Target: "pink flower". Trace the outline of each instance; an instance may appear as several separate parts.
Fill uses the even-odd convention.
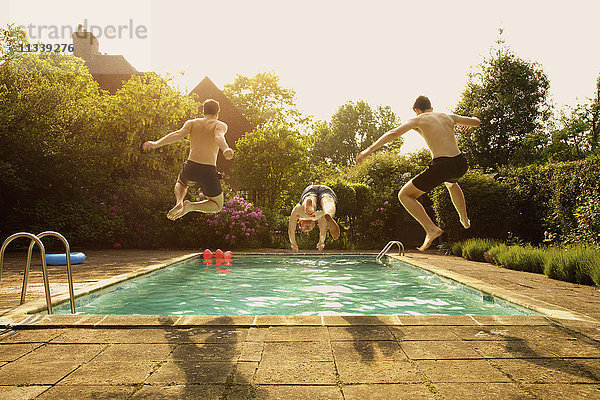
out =
[[[113,195],[113,200],[118,200],[118,195]]]
[[[98,201],[98,198],[95,194],[94,196],[93,194],[92,199],[96,201],[97,199]]]
[[[118,214],[114,212],[111,212],[111,216],[117,216]]]
[[[385,200],[384,205],[388,205],[389,203],[390,202],[386,201]]]
[[[244,234],[248,237],[250,236],[250,233],[249,234],[248,232]]]

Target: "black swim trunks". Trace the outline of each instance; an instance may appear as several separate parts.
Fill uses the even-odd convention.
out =
[[[458,179],[464,175],[468,169],[467,161],[462,153],[453,157],[440,157],[434,158],[427,168],[412,180],[413,184],[421,191],[428,192],[437,186],[445,182],[456,183]]]
[[[319,210],[321,207],[321,200],[324,196],[328,196],[332,198],[336,204],[337,202],[337,197],[334,191],[329,187],[325,185],[308,185],[304,190],[301,195],[300,200],[300,204],[302,204],[307,196],[312,195],[316,196],[317,200],[316,210]]]
[[[222,189],[220,181],[220,175],[215,166],[211,165],[197,163],[188,159],[184,164],[178,178],[179,182],[188,187],[199,186],[201,189],[203,194],[209,197],[215,197],[222,193]]]

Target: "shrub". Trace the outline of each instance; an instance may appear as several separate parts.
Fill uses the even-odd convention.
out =
[[[510,231],[513,212],[512,202],[508,201],[509,197],[510,187],[504,183],[496,181],[490,176],[477,172],[468,172],[459,182],[466,199],[468,214],[471,221],[471,229],[465,230],[461,224],[448,192],[445,186],[439,186],[430,193],[438,225],[443,228],[449,240],[455,241],[470,237],[485,237],[497,239],[505,239]]]
[[[205,219],[207,230],[210,232],[213,239],[210,244],[210,247],[216,247],[223,246],[229,248],[236,248],[251,247],[259,245],[258,237],[267,229],[268,225],[262,210],[239,196],[236,196],[227,202],[219,213],[210,214],[206,214]]]
[[[598,218],[600,206],[600,157],[596,155],[583,160],[550,164],[542,166],[530,166],[522,168],[508,168],[501,171],[505,178],[505,182],[512,188],[510,193],[516,216],[512,221],[512,231],[529,242],[536,244],[544,241],[544,232],[549,231],[558,243],[583,243],[598,244],[600,240],[600,222]]]
[[[489,249],[499,244],[497,241],[488,239],[467,239],[462,245],[462,256],[468,260],[477,261],[486,261],[484,255]]]
[[[494,263],[503,267],[510,269],[538,273],[544,273],[544,268],[545,252],[543,249],[535,248],[530,245],[524,246],[508,246],[501,244],[490,249],[489,252],[490,257]]]
[[[572,248],[562,249],[554,248],[549,251],[546,257],[544,268],[545,274],[551,278],[575,283],[588,284],[598,283],[598,270],[600,267],[600,249],[583,246],[577,246]]]

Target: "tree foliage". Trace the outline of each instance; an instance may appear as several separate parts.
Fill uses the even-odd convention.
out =
[[[308,122],[308,118],[299,111],[296,104],[296,92],[292,89],[280,86],[280,77],[271,72],[262,72],[250,78],[239,73],[233,83],[225,85],[223,92],[241,111],[251,124],[258,129],[262,129],[270,125],[286,125],[291,126],[295,129],[299,129]]]
[[[268,127],[248,133],[237,141],[237,151],[234,160],[232,172],[237,176],[242,190],[249,191],[256,200],[260,206],[266,206],[272,209],[287,209],[292,198],[295,199],[309,182],[310,177],[306,149],[299,134],[286,127]]]
[[[596,82],[595,94],[593,98],[589,98],[588,102],[577,105],[561,112],[560,121],[560,128],[553,132],[551,142],[546,152],[550,161],[565,161],[576,160],[584,158],[600,149],[600,74]]]
[[[356,156],[359,152],[372,143],[384,133],[398,126],[400,122],[398,118],[389,106],[378,106],[374,109],[363,100],[355,102],[348,102],[340,107],[332,117],[329,123],[321,121],[314,125],[315,137],[311,155],[316,163],[328,163],[348,166],[354,164]],[[387,147],[396,149],[401,146],[403,140],[399,139],[392,143]]]
[[[550,106],[548,100],[549,80],[540,65],[520,58],[500,39],[488,58],[479,65],[475,73],[469,75],[467,86],[455,111],[459,114],[477,116],[481,121],[481,126],[458,134],[459,144],[469,159],[470,164],[485,167],[493,167],[501,165],[522,165],[532,161],[536,153],[545,142],[540,140],[539,132],[544,129],[544,121],[550,117]]]

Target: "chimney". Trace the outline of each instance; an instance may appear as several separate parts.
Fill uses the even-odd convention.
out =
[[[100,54],[98,50],[99,48],[99,43],[96,37],[92,33],[85,30],[81,24],[79,23],[77,31],[72,34],[73,46],[73,55],[83,58],[86,62],[92,59],[94,55]]]

